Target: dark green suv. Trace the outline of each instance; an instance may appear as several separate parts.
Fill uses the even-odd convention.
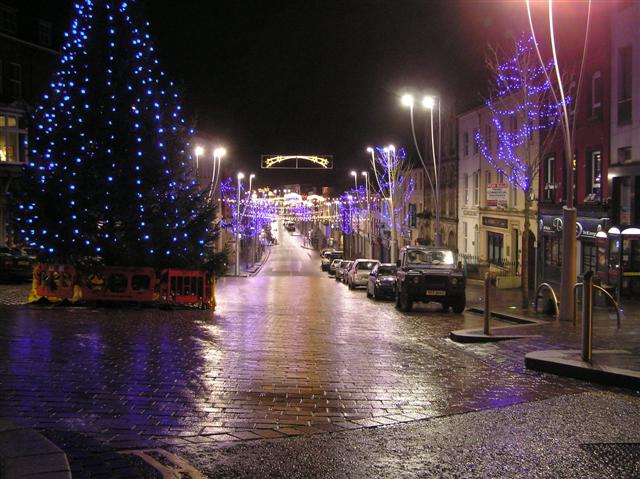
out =
[[[456,313],[462,313],[465,308],[466,301],[465,290],[465,278],[453,251],[449,249],[440,247],[408,246],[401,249],[398,262],[396,290],[396,307],[402,311],[411,311],[414,302],[437,302],[442,304],[444,312],[450,307]]]

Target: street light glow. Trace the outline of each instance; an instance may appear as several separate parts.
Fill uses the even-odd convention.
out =
[[[240,171],[237,175],[237,179],[239,180],[244,178],[244,174],[241,172]]]
[[[392,144],[391,143],[388,147],[388,150],[391,151],[395,151],[395,146]]]
[[[350,174],[355,177],[357,176],[357,172],[355,171],[351,171],[351,172]]]
[[[196,146],[195,148],[195,152],[196,156],[200,156],[204,154],[204,148],[201,146]]]
[[[366,177],[367,175],[368,177],[368,172],[364,171],[361,173],[361,174]]]
[[[425,96],[424,98],[423,96],[422,104],[425,109],[433,109],[435,105],[435,98],[432,96]]]
[[[214,149],[214,156],[219,157],[221,157],[225,155],[226,153],[226,149],[222,147],[221,147]]]
[[[411,107],[414,105],[414,99],[412,95],[408,94],[404,94],[401,98],[401,101],[404,106]]]
[[[369,147],[367,147],[366,150],[368,153],[373,153],[373,148]]]

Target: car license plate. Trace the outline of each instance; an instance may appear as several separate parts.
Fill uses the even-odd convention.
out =
[[[20,266],[28,266],[30,262],[22,260],[20,261],[19,261],[16,263]]]
[[[426,293],[427,295],[432,296],[444,296],[446,295],[446,291],[442,290],[427,290]]]

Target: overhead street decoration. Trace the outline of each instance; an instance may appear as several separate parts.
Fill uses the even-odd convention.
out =
[[[333,169],[333,157],[329,155],[318,156],[296,155],[262,155],[261,162],[261,168],[266,169]]]

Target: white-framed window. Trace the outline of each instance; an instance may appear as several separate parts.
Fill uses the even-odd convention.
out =
[[[11,96],[15,99],[22,99],[22,66],[17,63],[9,63],[9,84],[10,92]]]
[[[477,154],[479,151],[479,147],[478,142],[476,139],[476,138],[478,135],[480,130],[478,129],[476,129],[474,133],[474,154]]]
[[[463,204],[466,206],[468,204],[469,196],[469,176],[466,172],[463,176]]]
[[[510,185],[509,189],[510,197],[510,204],[512,208],[517,208],[518,189],[515,185]]]
[[[596,71],[591,78],[590,106],[590,118],[601,118],[602,110],[603,89],[602,82],[602,75],[600,71]]]
[[[486,171],[485,174],[485,188],[487,188],[491,182],[492,178],[492,174],[491,171]]]
[[[466,130],[463,134],[463,147],[464,155],[465,157],[469,155],[469,134]]]
[[[464,253],[468,253],[468,224],[467,222],[463,222],[463,249]]]
[[[485,141],[486,147],[489,152],[491,152],[492,148],[492,139],[491,134],[492,136],[491,126],[489,125],[485,125]]]
[[[554,156],[548,156],[544,161],[544,182],[543,187],[544,189],[543,198],[548,201],[552,201],[555,200],[555,190],[557,189],[556,178],[556,160]]]
[[[602,160],[602,153],[600,149],[590,151],[588,161],[589,177],[588,192],[589,196],[587,197],[588,201],[600,201],[601,193]]]
[[[480,176],[479,172],[474,172],[473,175],[473,185],[474,189],[473,194],[473,199],[474,203],[472,203],[476,206],[479,205],[479,190]]]
[[[38,41],[41,45],[49,47],[51,46],[51,38],[52,26],[50,22],[39,19],[38,22]]]

